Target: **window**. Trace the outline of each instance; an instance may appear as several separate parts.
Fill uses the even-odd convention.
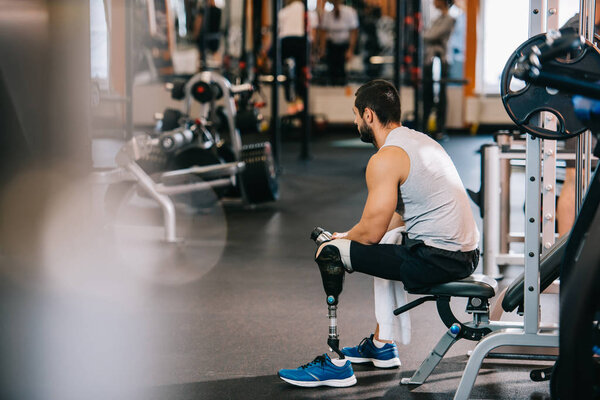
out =
[[[97,81],[103,87],[108,87],[109,71],[109,45],[108,26],[106,18],[105,6],[103,0],[90,0],[90,21],[91,77]]]
[[[500,79],[505,63],[514,50],[528,38],[529,14],[529,1],[521,0],[483,0],[482,5],[482,17],[483,37],[480,43],[478,54],[480,54],[478,82],[478,91],[483,94],[498,94],[500,90]],[[559,27],[563,25],[566,21],[579,11],[579,0],[559,0]]]
[[[479,80],[479,91],[483,94],[498,94],[500,90],[500,80],[501,74],[507,60],[515,49],[528,38],[528,27],[529,1],[519,0],[485,0],[482,5],[483,40],[479,47],[481,56]]]

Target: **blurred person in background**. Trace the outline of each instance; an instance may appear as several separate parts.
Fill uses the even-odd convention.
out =
[[[347,81],[346,67],[346,63],[352,59],[357,43],[359,22],[357,13],[355,9],[349,6],[343,5],[341,0],[332,0],[333,9],[324,13],[319,27],[320,35],[319,56],[326,59],[330,84],[335,85],[345,85]]]
[[[424,111],[423,116],[427,133],[435,139],[438,140],[442,139],[445,134],[445,126],[447,102],[446,99],[446,83],[442,81],[448,78],[447,44],[454,28],[455,20],[449,14],[449,10],[455,0],[434,0],[434,7],[440,11],[440,15],[432,22],[430,27],[423,33],[424,45],[423,78],[423,103]],[[435,58],[439,59],[441,66],[439,88],[437,99],[434,92],[433,66]],[[434,107],[436,111],[436,124],[434,132],[431,130],[428,121]]]
[[[305,32],[305,18],[304,20],[305,9],[304,2],[300,0],[285,0],[285,6],[278,12],[278,35],[281,41],[281,59],[283,63],[292,58],[295,68],[295,91],[297,95],[297,99],[288,106],[288,113],[293,114],[303,111],[303,100],[306,95],[306,76],[307,72],[305,69],[307,66]],[[308,16],[309,38],[310,42],[314,44],[316,37],[316,30],[319,23],[319,19],[318,14],[314,11],[309,11]],[[272,57],[272,40],[268,40],[264,45],[264,49],[268,49]],[[267,58],[266,51],[263,51],[263,58]]]
[[[200,70],[206,67],[207,54],[214,54],[220,49],[221,35],[221,28],[222,10],[216,5],[214,0],[205,0],[205,2],[199,2],[193,28],[193,36],[197,45],[200,56]]]

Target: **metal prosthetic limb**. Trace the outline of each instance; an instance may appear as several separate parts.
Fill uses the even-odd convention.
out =
[[[338,354],[341,359],[345,358],[339,347],[339,338],[337,328],[337,307],[339,295],[342,291],[345,271],[338,249],[334,246],[325,246],[319,255],[316,260],[320,270],[324,288],[326,295],[326,301],[328,306],[329,332],[327,343],[331,350]],[[331,234],[320,228],[315,228],[310,237],[319,245],[332,239]]]

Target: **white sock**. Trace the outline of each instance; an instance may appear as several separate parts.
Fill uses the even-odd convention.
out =
[[[341,367],[345,365],[347,360],[346,359],[342,359],[336,358],[338,359],[331,359],[331,362],[335,365],[339,367]]]
[[[374,345],[378,348],[383,348],[387,343],[388,342],[384,342],[378,341],[378,340],[374,338],[373,341]]]

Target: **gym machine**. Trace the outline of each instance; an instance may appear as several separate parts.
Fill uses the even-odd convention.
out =
[[[596,175],[586,198],[580,215],[571,235],[562,238],[540,257],[540,218],[541,168],[540,164],[541,148],[538,137],[544,134],[546,139],[569,138],[577,134],[565,131],[565,125],[555,125],[555,131],[538,127],[534,120],[530,120],[531,113],[523,124],[531,136],[526,139],[528,156],[526,160],[527,192],[526,198],[525,271],[509,287],[501,303],[504,312],[516,311],[525,318],[523,322],[505,322],[490,320],[489,299],[495,295],[496,283],[488,277],[475,275],[463,280],[410,291],[409,293],[424,296],[394,311],[397,316],[427,301],[436,301],[439,315],[449,329],[413,375],[402,379],[401,384],[420,385],[425,381],[452,345],[461,338],[480,342],[472,353],[454,399],[465,399],[469,397],[482,361],[494,349],[501,346],[558,347],[558,330],[556,325],[542,325],[539,320],[539,293],[549,286],[558,276],[562,266],[564,275],[565,266],[561,260],[571,260],[579,254],[580,244],[584,240],[600,198]],[[573,312],[575,308],[570,308],[561,314],[561,347],[563,342],[563,331],[570,328],[563,323],[563,318],[578,319],[586,332],[584,346],[579,345],[577,334],[570,330],[572,340],[567,345],[578,347],[579,353],[585,361],[576,369],[576,358],[566,355],[570,367],[559,369],[557,388],[562,386],[563,398],[569,398],[569,393],[575,393],[572,383],[578,370],[578,381],[586,381],[588,386],[592,376],[598,376],[598,367],[588,368],[584,374],[580,370],[589,366],[594,354],[600,354],[600,339],[593,312],[598,309],[597,286],[600,280],[597,267],[600,255],[591,256],[585,272],[594,271],[589,275],[594,281],[579,282],[571,291],[571,302],[583,302],[577,294],[580,286],[596,291],[583,301],[587,306],[577,307],[581,312]],[[530,54],[539,51],[545,54],[544,62],[551,63],[553,73],[559,71],[568,78],[560,77],[571,83],[577,79],[594,82],[599,80],[598,51],[589,42],[571,41],[572,56],[567,64],[557,53],[547,52],[562,41],[560,34],[552,33],[537,43],[535,51],[532,47],[527,47],[516,61],[506,66],[523,80],[519,64],[530,59]],[[555,86],[542,83],[528,85],[514,96],[524,95],[523,101],[536,92],[530,87],[539,85],[550,95],[566,96],[568,101],[563,100],[558,107],[537,109],[556,113],[559,121],[561,116],[574,113],[573,97],[567,86]],[[474,315],[472,322],[459,322],[452,314],[449,304],[451,297],[468,298],[466,312]],[[535,354],[506,354],[507,358],[537,359]],[[531,378],[539,381],[544,371],[532,371]],[[565,93],[550,90],[546,91],[546,87],[565,89]],[[534,105],[550,104],[529,99]],[[576,398],[589,398],[587,394]],[[587,122],[582,130],[589,126]]]
[[[511,74],[527,82],[525,87],[517,91],[510,91],[503,85],[503,101],[508,113],[514,121],[530,135],[527,140],[526,177],[526,207],[524,291],[524,323],[522,328],[496,332],[481,340],[472,353],[454,399],[467,399],[470,394],[482,362],[491,350],[501,346],[558,347],[558,332],[542,330],[539,321],[540,265],[540,194],[542,190],[540,157],[542,153],[540,139],[551,140],[571,138],[589,128],[577,118],[572,95],[573,91],[586,86],[588,90],[582,93],[589,95],[589,89],[599,78],[598,50],[588,41],[571,41],[556,31],[544,36],[534,36],[520,47],[520,53],[516,60],[510,59],[506,67]],[[543,32],[547,2],[531,0],[530,33]],[[569,255],[579,248],[583,235],[576,235],[577,225],[573,230],[566,245],[564,260],[570,260]],[[555,126],[542,126],[541,121],[547,122],[547,113],[558,120]],[[589,224],[590,217],[582,212],[579,216],[576,225]],[[561,332],[564,327],[561,314]]]
[[[218,197],[237,197],[247,204],[254,204],[278,200],[278,183],[270,143],[265,142],[243,145],[241,132],[257,131],[260,123],[260,116],[250,98],[255,89],[251,84],[231,85],[229,81],[216,72],[200,72],[187,81],[167,85],[174,99],[185,101],[185,112],[167,108],[157,125],[157,135],[136,135],[122,147],[116,157],[117,170],[96,173],[96,182],[109,184],[105,200],[108,211],[113,212],[136,191],[157,201],[162,208],[165,228],[165,242],[176,242],[175,209],[171,196],[209,190],[214,190]],[[190,117],[194,100],[200,104],[197,118]]]
[[[598,207],[600,200],[600,176],[596,170],[582,200],[578,216],[572,229],[561,268],[561,282],[563,289],[561,296],[560,329],[560,357],[551,374],[551,390],[552,398],[600,398],[600,365],[598,358],[600,351],[598,286],[600,282],[599,253],[597,244],[599,220]],[[598,137],[600,133],[600,74],[597,70],[581,70],[576,73],[564,73],[559,66],[553,64],[551,60],[556,55],[575,59],[582,54],[578,49],[583,46],[588,51],[590,44],[582,37],[573,34],[556,37],[544,48],[532,52],[517,64],[515,71],[523,80],[540,87],[551,87],[565,93],[578,95],[572,99],[573,109],[578,119]],[[600,154],[600,147],[596,144],[595,155]]]
[[[526,137],[520,132],[501,131],[495,134],[495,142],[486,144],[480,148],[481,158],[481,185],[478,193],[468,189],[470,197],[480,207],[480,214],[483,220],[483,248],[482,253],[483,273],[496,279],[504,277],[500,271],[500,266],[511,265],[524,266],[524,254],[509,251],[511,243],[524,243],[524,232],[510,232],[511,190],[511,176],[513,168],[524,165],[525,157]],[[556,181],[552,178],[555,166],[550,162],[552,158],[557,161],[575,160],[577,154],[556,150],[545,143],[544,157],[546,157],[546,169],[553,172],[544,173],[542,211],[543,219],[542,234],[543,252],[544,254],[552,248],[555,242],[555,213]]]

